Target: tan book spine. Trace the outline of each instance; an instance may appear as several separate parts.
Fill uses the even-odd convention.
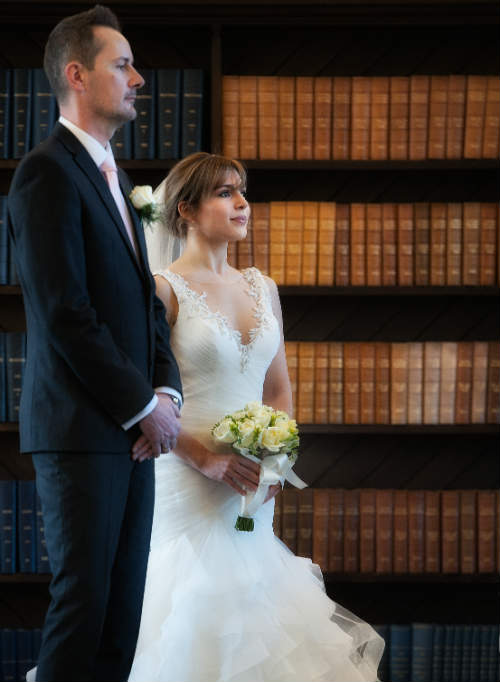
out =
[[[408,390],[409,368],[409,343],[391,343],[391,385],[390,389],[391,399],[391,424],[408,424]]]
[[[285,252],[285,285],[301,285],[302,257],[303,221],[303,202],[290,201],[285,203],[286,209],[286,229]]]
[[[312,562],[319,565],[323,572],[328,571],[328,544],[329,530],[328,526],[330,511],[330,498],[328,489],[313,489],[313,525],[312,548]]]
[[[273,525],[273,532],[277,537],[282,538],[282,500],[283,498],[282,491],[275,496],[274,500],[275,504],[274,508]]]
[[[239,158],[240,155],[239,146],[240,114],[239,107],[240,101],[239,76],[223,76],[222,87],[223,92],[222,101],[223,155],[232,158]]]
[[[298,526],[298,490],[294,488],[284,488],[282,492],[282,540],[295,555],[297,552]]]
[[[488,368],[487,391],[487,398],[486,419],[487,423],[491,423],[496,424],[500,423],[500,343],[496,341],[488,342]]]
[[[332,489],[330,492],[330,510],[328,524],[328,571],[338,573],[344,572],[344,490],[340,489]]]
[[[414,205],[411,203],[401,203],[397,205],[398,237],[398,284],[401,286],[413,286],[414,282]]]
[[[336,160],[350,160],[351,131],[351,111],[352,81],[351,77],[333,77],[332,123],[332,158]]]
[[[487,83],[487,77],[479,75],[467,75],[465,118],[464,151],[464,158],[481,158],[483,150],[483,134],[485,122],[486,97]]]
[[[313,116],[313,77],[296,77],[296,158],[299,160],[309,160],[313,158],[313,125],[314,121]]]
[[[473,342],[473,357],[472,380],[471,417],[471,423],[486,423],[487,379],[488,371],[488,342]]]
[[[328,406],[329,384],[328,369],[329,371],[329,344],[326,342],[316,342],[315,347],[314,390],[314,423],[319,424],[327,424],[329,415]]]
[[[367,77],[352,77],[352,84],[351,128],[351,153],[350,158],[353,160],[369,160],[370,156],[370,122],[371,78]]]
[[[420,342],[409,342],[409,349],[408,391],[408,424],[423,424],[423,372],[424,350],[424,344]]]
[[[278,77],[274,76],[257,76],[258,98],[258,128],[259,158],[267,160],[278,158],[278,122],[279,96]]]
[[[329,342],[329,393],[328,397],[329,423],[336,424],[340,424],[344,422],[344,413],[343,409],[344,391],[343,375],[344,371],[343,364],[343,344],[340,342]]]
[[[455,408],[456,382],[457,364],[457,342],[442,342],[441,347],[441,365],[440,390],[439,423],[444,424],[454,424]]]
[[[315,77],[314,82],[314,140],[313,153],[314,159],[321,160],[330,160],[332,151],[332,78],[328,77]]]
[[[360,514],[359,518],[360,530],[360,538],[359,542],[360,548],[360,573],[375,573],[375,490],[371,489],[361,489],[359,495]]]
[[[390,489],[378,489],[375,494],[376,520],[376,563],[375,570],[377,574],[387,574],[393,572],[393,541],[394,509],[394,491]]]
[[[444,159],[446,155],[446,139],[447,117],[448,81],[448,76],[431,75],[430,80],[429,113],[428,156],[429,159]]]
[[[306,488],[298,492],[298,515],[297,554],[303,557],[312,558],[312,548],[313,540],[312,536],[313,530],[313,490],[310,488]]]
[[[392,203],[386,203],[382,205],[382,280],[383,286],[395,286],[397,282],[397,213],[396,204]]]
[[[228,242],[227,256],[228,264],[236,269],[238,266],[238,261],[237,242]]]
[[[335,282],[335,251],[336,229],[336,204],[332,202],[319,202],[318,223],[318,234],[317,241],[318,245],[317,260],[317,284],[320,286],[332,286]]]
[[[495,159],[499,158],[499,142],[500,120],[500,80],[497,75],[487,77],[484,130],[483,133],[482,158],[486,158]]]
[[[462,490],[459,492],[460,500],[460,513],[459,517],[460,531],[460,563],[459,567],[460,573],[467,574],[473,574],[477,572],[477,535],[476,531],[477,525],[477,491],[473,490]]]
[[[356,286],[364,286],[366,283],[366,204],[358,203],[353,203],[351,206],[351,222],[350,245],[350,259],[351,285]]]
[[[384,160],[388,159],[388,148],[389,132],[388,128],[389,118],[389,77],[372,77],[371,82],[371,113],[370,120],[371,124],[370,137],[370,160]]]
[[[314,374],[315,352],[315,344],[312,342],[299,342],[298,347],[298,384],[297,407],[297,419],[300,424],[309,424],[314,422]]]
[[[253,220],[252,211],[251,211],[247,225],[247,232],[246,237],[237,243],[237,254],[238,269],[241,270],[254,266],[253,241]]]
[[[498,258],[497,253],[497,236],[498,228],[497,221],[498,211],[496,203],[480,203],[480,251],[479,284],[482,286],[495,286],[497,279],[496,267]]]
[[[270,277],[279,285],[285,283],[285,254],[286,232],[286,202],[270,202],[270,244],[269,263]]]
[[[348,286],[350,282],[350,204],[337,204],[336,208],[335,267],[334,271],[335,277],[335,284],[338,286]]]
[[[446,158],[451,159],[459,159],[463,158],[464,144],[465,112],[466,76],[462,75],[450,75],[448,79],[448,94],[447,117],[446,144]]]
[[[295,159],[295,77],[279,77],[278,83],[279,93],[279,107],[278,118],[279,122],[278,141],[278,151],[279,159],[286,160],[291,160]]]
[[[420,490],[408,490],[408,517],[409,539],[409,557],[408,568],[410,574],[423,573],[424,569],[425,526],[424,503],[424,491]]]
[[[415,203],[414,208],[415,232],[415,286],[425,286],[429,285],[430,275],[430,207],[429,203]]]
[[[425,424],[439,424],[440,373],[441,353],[441,344],[438,342],[426,342],[424,345],[424,376],[423,415]]]
[[[240,76],[240,96],[239,119],[240,123],[239,138],[239,154],[241,159],[254,159],[258,158],[258,139],[257,76]]]
[[[429,76],[423,75],[412,75],[410,79],[409,127],[409,156],[410,160],[425,160],[427,156],[428,134],[429,94],[430,80]]]
[[[496,495],[494,490],[479,490],[477,494],[478,536],[478,573],[492,573],[496,571],[495,553],[495,539],[498,535],[499,528],[495,528],[496,500]]]
[[[479,272],[480,264],[480,232],[481,204],[478,202],[471,202],[463,204],[463,285],[478,285],[480,281],[480,276]]]
[[[360,424],[360,343],[348,342],[344,344],[344,420],[346,424]]]
[[[390,424],[390,344],[386,342],[375,342],[375,423],[380,424]]]
[[[270,203],[256,203],[252,205],[252,220],[253,230],[252,229],[254,265],[265,275],[269,275],[269,261],[270,239]]]
[[[298,381],[298,342],[294,341],[285,341],[285,348],[288,371],[292,395],[292,404],[294,408],[294,413],[297,414],[297,403]]]
[[[424,520],[425,524],[424,555],[424,565],[425,573],[439,573],[441,569],[441,526],[440,491],[426,490],[424,493]]]
[[[408,573],[408,490],[395,490],[393,494],[394,498],[393,541],[393,572],[397,574],[404,574]]]
[[[457,353],[456,397],[455,400],[455,418],[454,420],[456,424],[469,424],[471,420],[472,379],[473,351],[473,344],[470,342],[458,342]]]
[[[409,77],[403,77],[395,76],[390,78],[390,118],[389,129],[390,133],[389,152],[389,158],[392,160],[407,160],[409,155]]]
[[[360,422],[364,424],[375,424],[375,343],[362,342],[360,345],[360,411],[361,417]]]
[[[318,202],[303,202],[303,221],[302,244],[302,260],[301,283],[306,286],[315,286],[317,282],[318,270],[318,240],[319,218],[319,206]]]
[[[448,286],[458,286],[462,284],[462,262],[463,258],[462,254],[463,232],[463,207],[461,203],[448,203],[447,208],[446,269],[446,282]]]
[[[459,573],[459,491],[455,490],[444,490],[441,492],[442,538],[442,573]]]
[[[359,524],[360,506],[359,495],[360,491],[356,489],[354,490],[344,490],[344,573],[355,573],[359,572],[359,559],[360,549]]]
[[[445,285],[446,281],[446,244],[447,222],[447,204],[443,203],[433,203],[431,206],[431,239],[430,262],[430,285],[439,286]]]
[[[366,244],[367,256],[366,254],[367,269],[366,282],[368,286],[382,286],[382,204],[370,203],[366,205]]]

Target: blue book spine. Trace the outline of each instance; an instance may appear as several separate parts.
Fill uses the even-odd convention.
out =
[[[32,85],[33,89],[32,100],[32,148],[48,137],[56,121],[57,106],[55,97],[51,90],[50,85],[44,70],[40,68],[33,69],[32,78]]]
[[[16,629],[16,638],[17,660],[16,666],[17,672],[17,680],[25,680],[27,671],[32,667],[33,650],[32,643],[32,630],[24,629]]]
[[[132,159],[132,123],[128,122],[119,128],[114,134],[110,141],[115,159]]]
[[[490,633],[489,659],[488,676],[489,682],[498,682],[497,674],[499,661],[499,625],[492,625]]]
[[[20,158],[30,149],[31,131],[32,87],[32,73],[31,69],[25,68],[17,68],[13,70],[13,79],[12,88],[13,92],[12,119],[13,123],[12,128],[12,152],[13,158]]]
[[[6,422],[7,418],[7,391],[6,368],[6,348],[5,341],[6,333],[0,331],[0,422]]]
[[[136,101],[136,108],[137,114],[133,127],[134,131],[133,135],[134,141],[134,159],[154,159],[156,150],[155,135],[156,130],[155,117],[155,71],[152,69],[142,69],[141,74],[145,81],[145,85],[137,92]]]
[[[0,285],[4,285],[8,284],[9,278],[9,261],[8,248],[9,240],[7,218],[7,197],[1,194],[0,199]]]
[[[179,158],[180,143],[180,112],[181,73],[180,69],[157,69],[157,102],[158,120],[157,124],[158,158],[163,159],[175,159]]]
[[[411,673],[410,678],[412,682],[432,682],[432,660],[433,638],[433,624],[414,623],[412,626],[412,643],[411,666]]]
[[[7,378],[7,416],[9,422],[18,422],[20,402],[26,357],[26,334],[23,332],[6,333],[6,354],[7,364],[6,368]]]
[[[464,625],[463,628],[462,653],[462,661],[460,677],[458,678],[459,682],[475,682],[470,677],[470,671],[472,643],[472,633],[473,629],[471,625]]]
[[[411,656],[411,625],[398,625],[394,624],[390,626],[390,640],[391,644],[390,655],[390,678],[391,682],[410,682]]]
[[[9,234],[8,249],[8,257],[9,261],[8,268],[8,285],[20,285],[15,257],[15,247]]]
[[[4,574],[13,574],[17,571],[16,561],[17,545],[16,541],[17,535],[16,480],[0,480],[0,512],[1,516],[0,537],[0,572]]]
[[[18,535],[19,557],[19,571],[22,573],[36,573],[36,508],[35,485],[35,481],[18,480]]]
[[[2,679],[5,682],[17,682],[17,676],[16,661],[17,657],[16,648],[16,637],[15,630],[8,628],[4,628],[0,630],[0,649],[2,653],[1,658],[1,672],[3,676]]]
[[[50,568],[46,544],[43,517],[40,497],[36,493],[36,521],[37,541],[36,543],[37,559],[36,563],[37,567],[37,573],[41,573],[46,574],[50,573]]]
[[[453,647],[454,643],[454,625],[445,625],[443,660],[443,669],[442,682],[453,682],[452,677]]]
[[[455,682],[460,681],[463,651],[463,625],[454,625],[453,632],[452,664],[452,668],[451,679]]]
[[[41,646],[42,634],[42,630],[38,628],[33,630],[33,638],[32,643],[33,647],[32,652],[32,663],[31,667],[36,667],[38,660]]]
[[[490,635],[490,626],[486,625],[480,625],[479,659],[479,675],[476,682],[488,682],[489,668],[489,657]]]
[[[442,682],[443,676],[444,637],[445,635],[445,629],[443,625],[434,625],[433,634],[432,661],[432,676],[431,678],[432,682]]]
[[[10,69],[0,69],[0,159],[8,159],[10,154],[10,143],[11,131],[10,127],[11,105],[12,100],[11,91],[12,75]]]
[[[472,637],[471,656],[469,678],[474,682],[479,682],[480,658],[480,649],[481,625],[472,625]]]
[[[202,149],[203,115],[203,71],[198,69],[183,69],[182,115],[182,142],[181,153],[182,157],[189,155]]]
[[[384,639],[385,645],[384,651],[378,669],[378,676],[381,682],[390,682],[389,656],[390,646],[390,627],[386,624],[378,624],[373,626],[376,632]]]

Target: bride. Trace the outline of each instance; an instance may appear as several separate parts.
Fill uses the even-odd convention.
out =
[[[270,487],[266,501],[254,516],[255,532],[238,532],[234,527],[242,494],[257,487],[260,466],[212,442],[209,431],[219,419],[253,401],[261,401],[277,409],[292,412],[278,293],[275,283],[253,267],[240,272],[227,264],[227,244],[245,238],[250,209],[245,197],[246,174],[240,163],[220,156],[197,152],[177,163],[157,191],[165,211],[149,239],[148,250],[159,297],[164,301],[171,330],[171,344],[180,368],[184,395],[180,434],[175,449],[155,460],[156,490],[154,519],[140,633],[129,682],[375,682],[384,643],[371,627],[326,597],[320,569],[308,559],[295,557],[273,533],[274,496],[281,486]],[[143,438],[134,457],[141,460],[151,456],[150,445]],[[185,245],[180,257],[171,264],[171,246],[177,241]]]

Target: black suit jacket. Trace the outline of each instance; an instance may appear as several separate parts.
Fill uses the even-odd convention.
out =
[[[154,281],[148,268],[143,230],[128,197],[131,184],[125,173],[119,170],[119,178],[134,223],[140,255],[138,262],[115,203],[103,176],[85,149],[69,130],[58,123],[51,136],[23,159],[14,175],[8,198],[10,232],[14,243],[27,320],[27,358],[20,410],[21,452],[55,451],[126,452],[140,432],[137,426],[125,432],[121,425],[140,412],[154,396],[153,386],[167,385],[181,392],[179,371],[169,345],[169,330],[163,305],[155,295]]]

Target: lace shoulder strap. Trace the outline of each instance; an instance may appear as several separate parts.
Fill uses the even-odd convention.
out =
[[[249,284],[255,295],[259,297],[267,306],[271,306],[272,302],[270,290],[264,276],[258,268],[254,267],[250,267],[243,271],[243,275]]]
[[[184,279],[179,275],[168,269],[163,269],[152,273],[155,275],[159,275],[169,282],[178,301],[179,305],[185,301],[189,296],[190,291]]]

